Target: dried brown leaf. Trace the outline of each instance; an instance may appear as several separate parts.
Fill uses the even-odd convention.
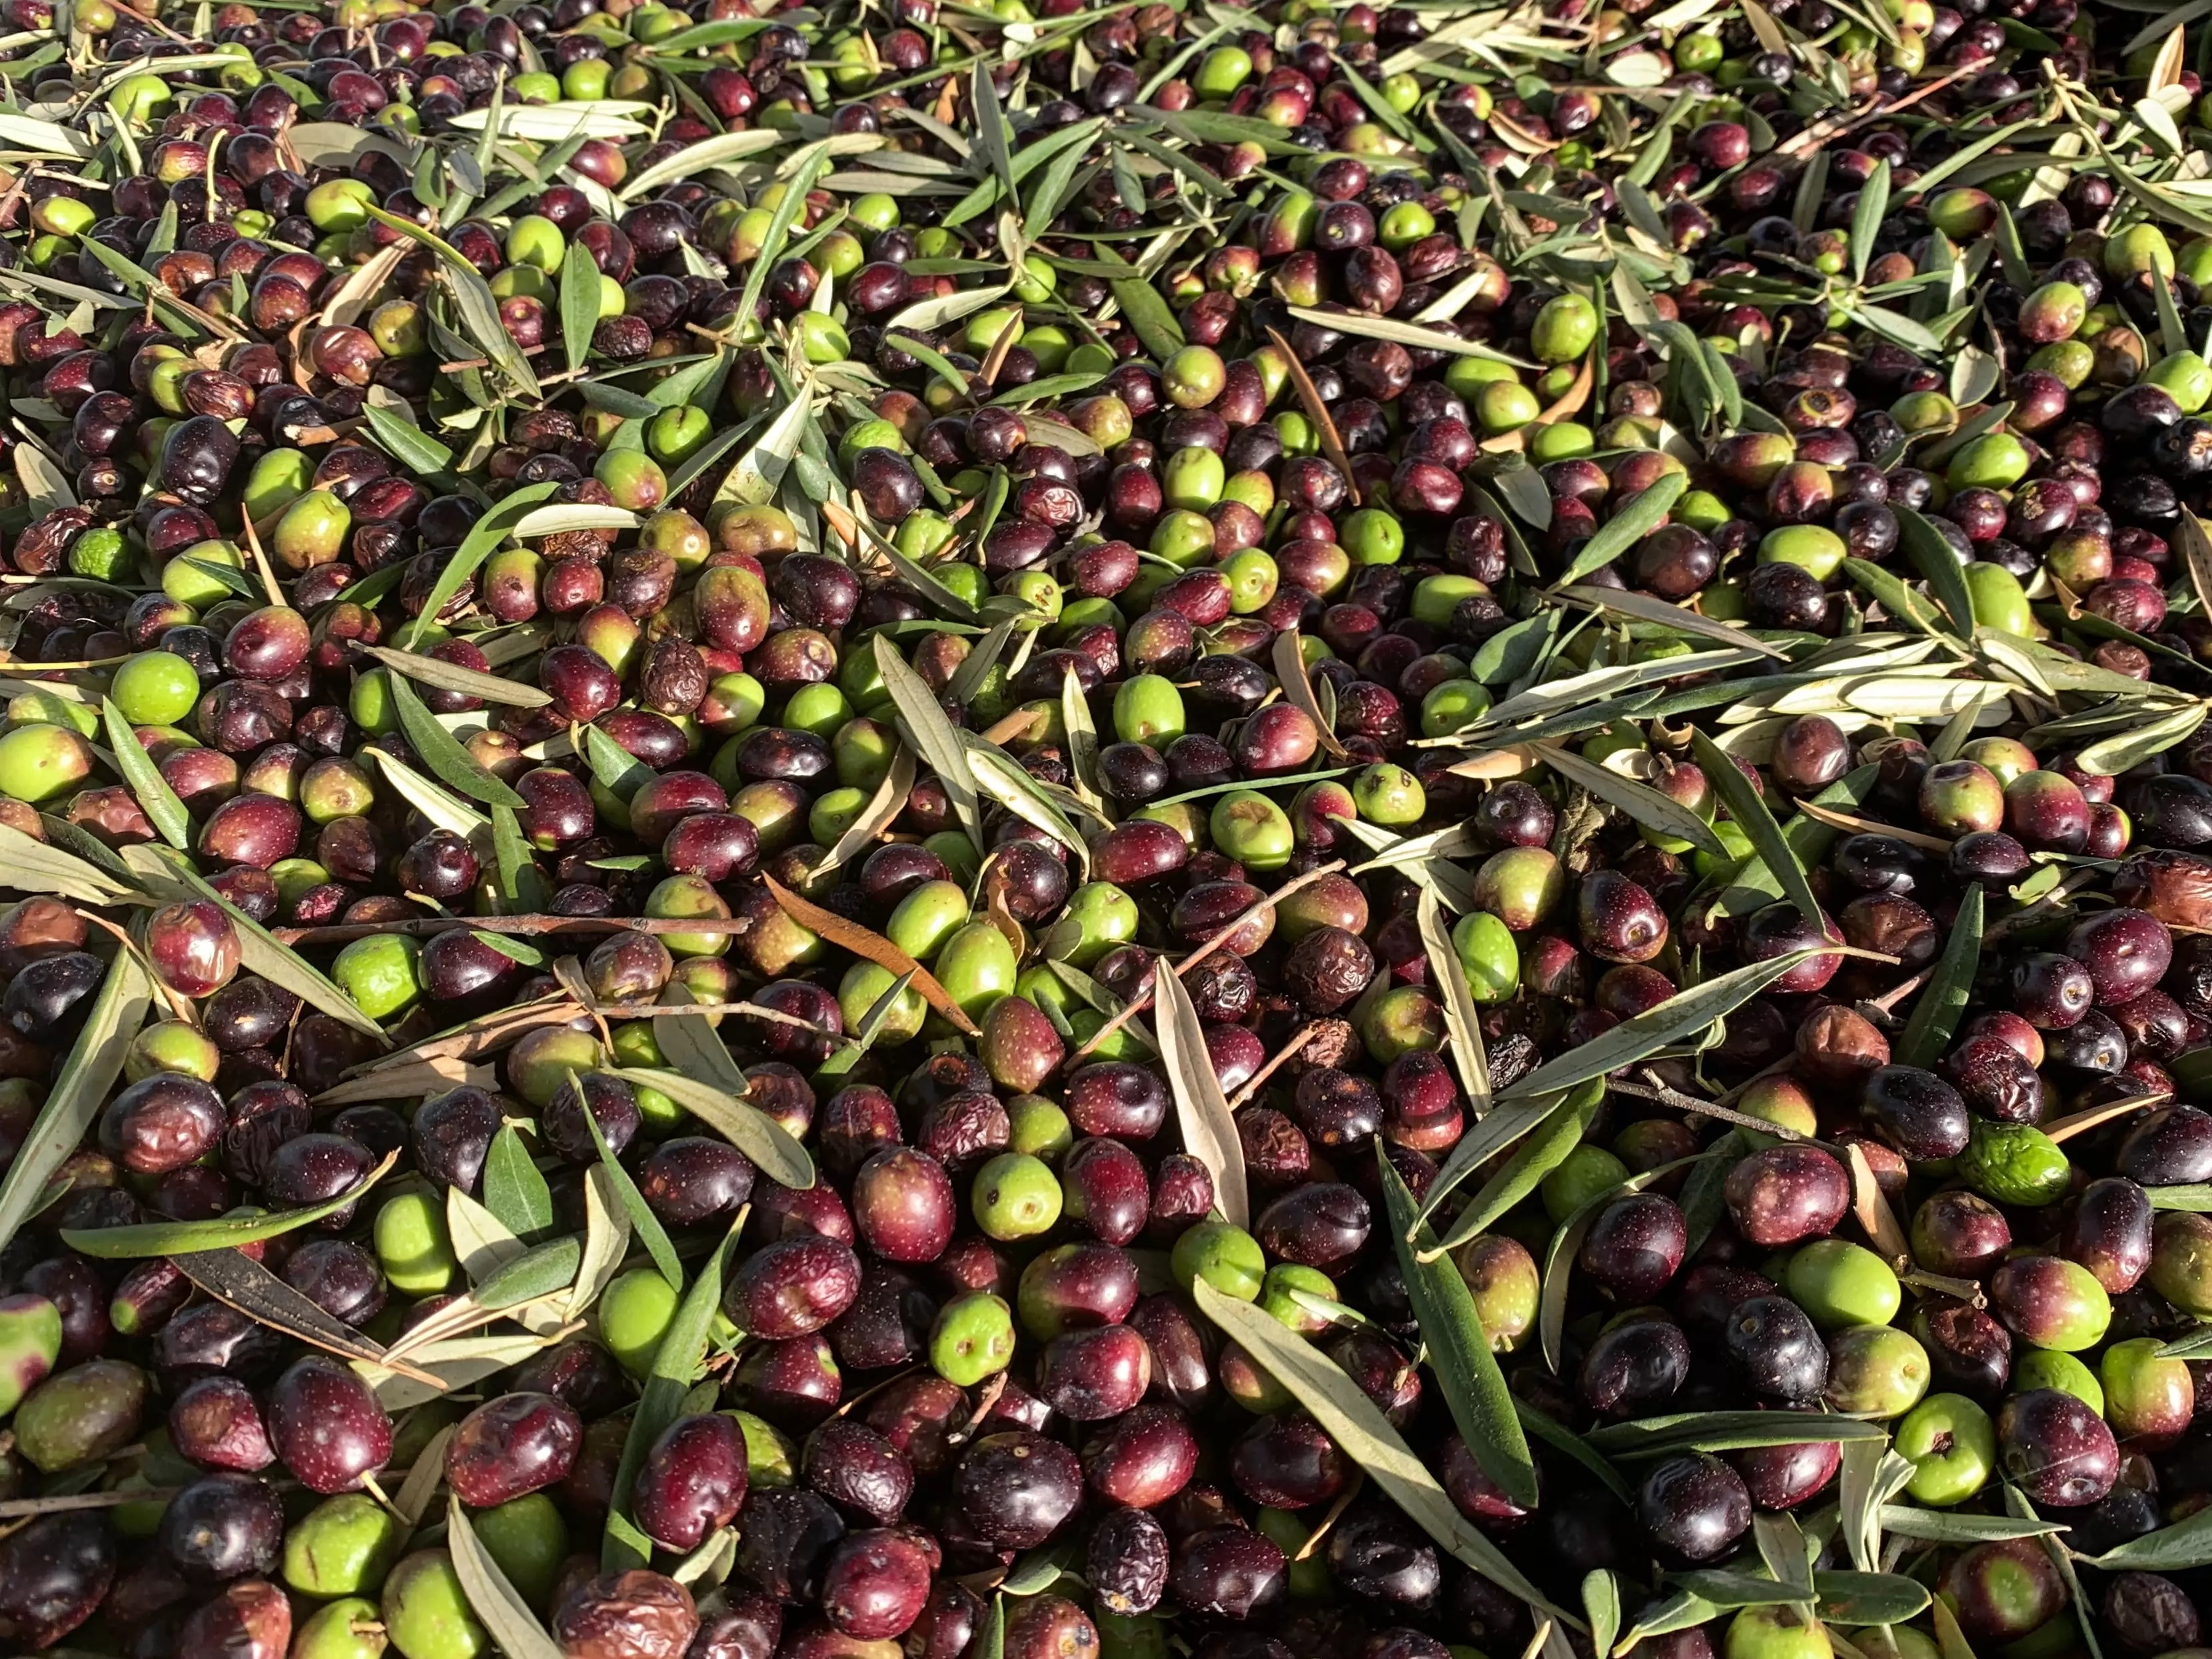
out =
[[[1323,453],[1346,479],[1350,501],[1355,507],[1360,503],[1360,492],[1353,474],[1350,459],[1327,404],[1297,355],[1280,331],[1270,326],[1267,336],[1283,355],[1290,379],[1309,420],[1314,424]]]
[[[912,988],[959,1030],[970,1036],[980,1035],[979,1028],[933,975],[915,960],[877,933],[794,894],[765,873],[761,879],[783,910],[803,927],[897,975],[912,975]]]

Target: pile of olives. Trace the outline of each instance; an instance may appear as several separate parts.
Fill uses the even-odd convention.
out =
[[[2202,1653],[2212,1571],[2212,224],[2190,203],[2212,139],[2204,19],[2058,0],[1443,4],[584,0],[176,6],[12,0],[0,157],[0,1651],[201,1659],[2109,1659]]]

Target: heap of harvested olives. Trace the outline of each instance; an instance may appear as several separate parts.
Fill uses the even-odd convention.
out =
[[[0,1653],[227,1659],[2203,1659],[2211,1568],[2212,738],[2212,8],[2118,0],[9,0],[0,72]]]

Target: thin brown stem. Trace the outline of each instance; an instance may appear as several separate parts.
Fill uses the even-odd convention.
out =
[[[1340,859],[1305,873],[1262,897],[1176,965],[1175,971],[1179,977],[1208,957],[1251,921],[1271,911],[1283,898],[1328,875],[1345,869],[1345,861]],[[1133,1000],[1118,1013],[1110,1018],[1071,1055],[1071,1063],[1091,1053],[1150,1005],[1148,997]]]

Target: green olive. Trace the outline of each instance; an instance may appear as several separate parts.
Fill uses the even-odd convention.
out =
[[[476,1617],[446,1549],[416,1551],[399,1562],[385,1580],[381,1600],[383,1622],[392,1644],[405,1659],[476,1659],[489,1647],[489,1638]]]
[[[319,1597],[375,1594],[380,1588],[404,1540],[398,1521],[381,1504],[362,1493],[343,1493],[325,1499],[288,1531],[284,1545],[283,1571],[286,1583],[301,1594]]]

